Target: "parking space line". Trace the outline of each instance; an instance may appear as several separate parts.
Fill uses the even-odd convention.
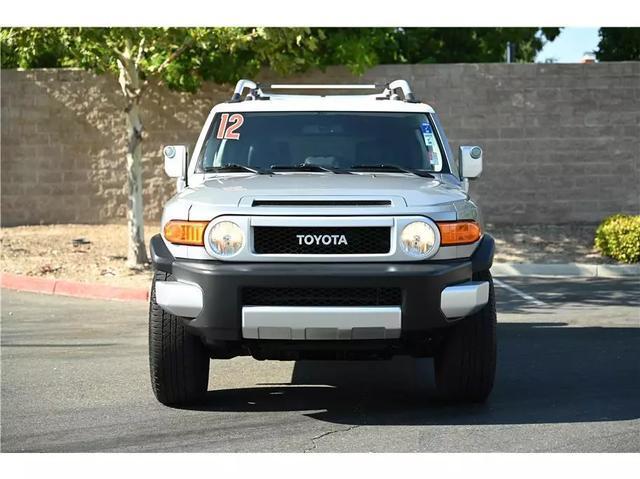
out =
[[[550,306],[546,303],[520,290],[495,278],[493,279],[494,285],[505,289],[513,293],[531,303],[539,307],[546,307]]]

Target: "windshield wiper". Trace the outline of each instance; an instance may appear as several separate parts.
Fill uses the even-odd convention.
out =
[[[380,164],[370,165],[360,164],[358,165],[352,165],[350,168],[353,170],[368,170],[372,171],[393,172],[400,172],[412,174],[422,177],[431,178],[435,177],[430,173],[422,170],[407,168],[392,164]]]
[[[250,172],[256,174],[267,174],[269,173],[262,170],[252,168],[245,165],[233,163],[229,163],[219,166],[212,166],[204,168],[204,173],[217,172],[222,172],[239,171]]]
[[[338,174],[350,174],[350,172],[342,169],[322,166],[314,164],[302,163],[304,164],[290,165],[279,165],[275,164],[270,166],[270,170],[281,171],[296,171],[319,172],[330,172]]]

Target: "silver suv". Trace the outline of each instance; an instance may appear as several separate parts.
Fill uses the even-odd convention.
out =
[[[250,355],[258,359],[388,359],[395,355],[433,357],[438,395],[449,400],[485,401],[493,386],[496,356],[496,311],[491,271],[495,241],[483,231],[478,207],[468,196],[468,182],[482,171],[482,149],[463,145],[456,162],[437,114],[430,106],[416,100],[408,83],[400,79],[384,85],[261,85],[249,80],[239,80],[230,101],[214,106],[206,121],[190,159],[185,145],[166,146],[164,152],[166,173],[177,180],[177,194],[164,206],[162,233],[153,237],[150,246],[155,273],[150,297],[149,334],[151,378],[154,392],[160,403],[178,405],[199,400],[207,390],[210,360]],[[281,94],[298,90],[307,94]]]

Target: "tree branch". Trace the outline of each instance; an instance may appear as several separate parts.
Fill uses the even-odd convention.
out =
[[[130,101],[138,101],[142,94],[143,89],[140,85],[140,79],[138,75],[137,68],[133,63],[133,61],[125,56],[121,57],[118,56],[117,60],[119,72],[119,83],[123,93]]]
[[[192,42],[192,38],[188,37],[181,46],[174,51],[158,68],[149,72],[152,74],[158,74],[162,72],[170,64],[184,52],[184,50],[190,46]]]
[[[128,59],[124,52],[115,47],[112,47],[112,49],[119,61],[125,65],[128,60]]]
[[[140,41],[138,46],[138,50],[135,62],[136,69],[139,65],[142,58],[144,47],[145,41],[145,37],[143,36]]]
[[[124,40],[125,40],[125,48],[126,46],[125,52],[130,56],[131,56],[133,52],[132,53],[133,48],[131,40],[127,35]]]

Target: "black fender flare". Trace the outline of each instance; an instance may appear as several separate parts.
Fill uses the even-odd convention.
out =
[[[495,240],[491,235],[485,234],[476,249],[471,258],[473,273],[476,273],[489,270],[492,267],[495,248]]]

